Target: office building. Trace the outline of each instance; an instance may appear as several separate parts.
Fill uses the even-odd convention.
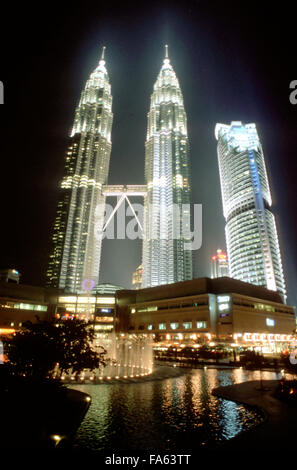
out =
[[[211,277],[212,279],[220,277],[228,276],[229,273],[228,266],[227,254],[222,251],[221,249],[217,249],[216,254],[211,256]]]
[[[98,284],[100,264],[103,222],[104,222],[105,196],[102,192],[102,186],[107,183],[111,145],[111,132],[113,116],[112,111],[112,97],[108,74],[105,64],[103,48],[102,56],[96,69],[92,72],[81,94],[80,100],[75,112],[75,116],[65,160],[65,172],[61,184],[56,216],[52,238],[52,246],[47,274],[47,286],[64,288],[69,292],[75,292],[81,289],[82,283],[86,279]]]
[[[0,282],[8,282],[19,283],[21,275],[18,270],[10,268],[8,269],[0,269]]]
[[[192,252],[189,248],[191,238],[188,232],[191,226],[190,217],[190,186],[189,147],[187,129],[187,121],[180,84],[169,60],[167,46],[164,61],[154,86],[148,116],[147,133],[145,147],[145,180],[147,187],[147,193],[144,206],[144,234],[142,263],[143,267],[142,282],[143,287],[147,287],[176,282],[192,278]]]
[[[142,265],[140,265],[132,275],[132,288],[134,289],[138,289],[142,288]]]
[[[278,291],[286,299],[286,290],[275,218],[271,208],[272,202],[262,147],[255,124],[244,124],[239,121],[233,121],[230,125],[216,124],[215,134],[218,141],[218,157],[224,216],[226,221],[225,230],[230,277]]]

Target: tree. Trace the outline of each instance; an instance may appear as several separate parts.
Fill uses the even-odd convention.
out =
[[[106,365],[105,354],[107,353],[103,347],[100,354],[92,349],[92,343],[95,337],[94,331],[89,324],[81,320],[40,321],[39,318],[36,323],[28,322],[24,323],[22,330],[16,333],[6,345],[6,349],[8,360],[15,374],[42,378],[51,376],[58,364],[60,375],[64,372],[75,374],[77,375],[85,369],[95,370],[101,364]]]

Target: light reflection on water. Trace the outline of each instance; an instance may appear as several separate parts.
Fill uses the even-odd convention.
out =
[[[75,441],[75,446],[82,449],[101,450],[113,449],[122,450],[150,450],[171,451],[191,449],[203,446],[212,446],[225,439],[230,439],[240,432],[260,422],[261,418],[254,412],[236,403],[214,397],[210,392],[213,388],[251,380],[259,380],[260,375],[259,371],[247,371],[240,369],[228,370],[202,369],[188,371],[185,375],[179,377],[143,383],[124,384],[80,385],[71,387],[89,393],[92,397],[92,404],[77,434]],[[280,378],[275,372],[262,372],[263,380]]]

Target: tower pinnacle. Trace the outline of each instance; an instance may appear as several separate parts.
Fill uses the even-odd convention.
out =
[[[106,47],[104,46],[103,45],[102,50],[101,57],[99,61],[99,66],[105,66],[105,62],[104,58],[105,52]]]
[[[166,43],[165,48],[165,59],[166,59],[170,58],[168,56],[168,46]]]
[[[103,45],[102,50],[101,60],[104,60],[104,56],[106,47],[104,46]]]

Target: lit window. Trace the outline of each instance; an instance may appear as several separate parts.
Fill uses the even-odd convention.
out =
[[[160,323],[159,326],[160,331],[161,330],[165,330],[166,328],[166,323]]]
[[[170,324],[170,328],[174,330],[179,328],[179,323],[175,322],[171,323]]]
[[[197,329],[203,329],[207,328],[207,322],[205,321],[197,321]]]
[[[191,329],[192,327],[192,322],[184,322],[183,325],[184,329]]]
[[[113,317],[105,316],[101,316],[103,317],[96,316],[96,321],[99,322],[105,323],[109,323],[113,322],[114,318]]]
[[[219,311],[221,311],[228,310],[229,308],[229,304],[227,303],[222,303],[224,304],[219,304],[218,307]]]
[[[157,310],[157,306],[149,306],[148,308],[147,306],[147,311],[156,311]]]
[[[97,297],[96,302],[98,304],[115,304],[115,297]]]
[[[111,331],[113,328],[113,326],[107,325],[98,325],[98,324],[94,326],[95,330],[102,330]]]
[[[217,296],[217,302],[220,303],[225,302],[229,302],[230,300],[230,296],[228,295],[224,296]]]
[[[275,326],[275,320],[270,318],[266,318],[266,325],[269,326]]]

